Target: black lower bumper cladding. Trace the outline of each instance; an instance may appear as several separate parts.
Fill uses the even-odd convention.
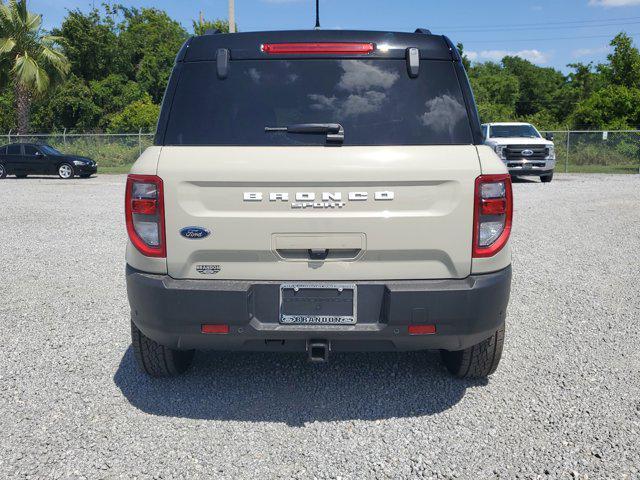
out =
[[[173,348],[184,349],[306,351],[310,341],[320,340],[328,342],[334,351],[400,351],[430,349],[460,350],[478,343],[492,335],[505,320],[511,285],[511,267],[494,273],[470,276],[465,279],[373,282],[369,281],[354,282],[357,286],[358,317],[356,325],[283,325],[280,321],[280,282],[272,281],[177,280],[165,275],[147,274],[126,266],[127,286],[133,321],[144,334],[159,343]],[[202,324],[224,324],[229,326],[228,334],[210,335],[201,333]],[[435,325],[436,333],[432,335],[410,335],[408,325]]]

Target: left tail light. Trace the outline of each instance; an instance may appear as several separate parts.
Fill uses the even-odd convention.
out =
[[[498,253],[506,244],[510,236],[512,223],[513,205],[511,178],[509,174],[502,174],[498,175],[482,175],[476,179],[475,188],[474,222],[472,258],[481,258],[490,257]]]
[[[128,236],[133,245],[145,256],[162,258],[166,257],[166,250],[163,185],[162,179],[156,176],[146,175],[132,175],[128,176],[127,180],[125,198],[125,213]]]

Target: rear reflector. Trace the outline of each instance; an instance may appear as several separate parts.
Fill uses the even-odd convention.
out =
[[[481,210],[481,215],[502,215],[506,213],[507,209],[507,202],[506,198],[496,198],[494,199],[482,199]]]
[[[285,43],[271,44],[261,44],[261,51],[268,54],[359,54],[368,54],[374,51],[375,47],[372,43]]]
[[[229,334],[229,326],[225,324],[202,324],[201,327],[201,333],[206,334]]]
[[[436,333],[436,325],[410,325],[408,328],[408,333],[411,335],[430,335]]]
[[[132,213],[138,214],[151,215],[156,215],[156,206],[157,204],[155,199],[132,199]]]

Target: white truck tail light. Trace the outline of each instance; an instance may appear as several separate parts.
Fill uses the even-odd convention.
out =
[[[129,175],[127,179],[125,198],[125,212],[128,237],[139,252],[146,256],[162,258],[166,257],[166,249],[164,215],[163,181],[159,177],[150,175]]]
[[[513,206],[511,179],[510,174],[502,174],[498,175],[482,175],[476,179],[475,188],[474,222],[472,258],[479,258],[490,257],[498,253],[506,244],[510,235],[512,222]]]

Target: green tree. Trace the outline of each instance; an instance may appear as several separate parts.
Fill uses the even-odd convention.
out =
[[[17,126],[18,133],[25,134],[29,130],[30,110],[34,96],[41,95],[49,90],[54,82],[62,78],[68,73],[70,64],[65,56],[57,47],[61,40],[59,37],[44,34],[41,28],[42,16],[27,11],[26,0],[10,0],[8,4],[0,4],[0,63],[5,67],[10,67],[8,76],[14,87]],[[1,71],[7,71],[1,67]]]
[[[101,16],[99,10],[93,8],[88,13],[84,13],[77,9],[69,12],[59,29],[53,29],[52,34],[64,38],[63,51],[71,63],[71,72],[86,81],[99,79],[118,69],[119,62],[118,45],[118,40],[113,19],[110,15]]]
[[[0,90],[0,132],[7,132],[15,127],[15,110],[14,108],[15,102],[13,89],[6,87]]]
[[[582,100],[589,97],[600,85],[601,81],[598,76],[593,70],[593,64],[572,63],[567,66],[575,71],[569,73],[568,77],[568,81],[575,94],[575,98],[578,100]]]
[[[87,83],[83,79],[71,74],[65,82],[59,86],[49,95],[40,98],[34,103],[33,122],[34,128],[40,131],[61,131],[65,129],[70,131],[83,132],[96,131],[103,114],[102,109],[95,104],[92,97],[92,93]]]
[[[213,32],[217,31],[221,33],[229,33],[229,25],[228,20],[218,19],[212,20],[207,20],[202,17],[198,20],[193,20],[192,23],[193,31],[195,35],[204,35],[209,31]],[[237,32],[237,25],[236,30]]]
[[[120,26],[119,45],[121,55],[129,69],[125,72],[129,78],[138,82],[144,91],[148,92],[155,103],[160,103],[174,63],[175,57],[181,46],[188,37],[187,33],[177,21],[171,19],[165,12],[153,8],[131,9],[118,7],[124,18]]]
[[[152,131],[156,126],[160,111],[159,105],[154,104],[150,96],[146,95],[145,98],[136,101],[127,106],[120,112],[114,115],[110,121],[109,131],[123,133],[137,132],[141,130],[145,132]]]
[[[517,77],[520,87],[520,94],[516,106],[516,114],[520,117],[535,114],[543,110],[548,110],[556,117],[564,114],[563,109],[556,104],[559,97],[558,92],[567,80],[562,73],[552,68],[545,68],[537,66],[527,60],[518,57],[508,56],[501,61],[506,72]]]
[[[620,33],[610,42],[610,46],[614,47],[614,52],[608,55],[608,64],[598,66],[610,84],[625,86],[631,88],[636,87],[640,87],[640,52],[633,45],[632,39],[626,33]]]
[[[587,99],[578,104],[572,116],[574,127],[583,128],[606,129],[623,129],[640,127],[640,89],[627,87],[623,85],[610,85],[594,93]]]
[[[135,82],[120,74],[111,74],[101,79],[89,82],[89,87],[93,103],[101,110],[101,116],[96,126],[101,129],[106,129],[111,121],[111,117],[122,110],[128,105],[138,100],[142,100],[148,96],[139,83]]]

